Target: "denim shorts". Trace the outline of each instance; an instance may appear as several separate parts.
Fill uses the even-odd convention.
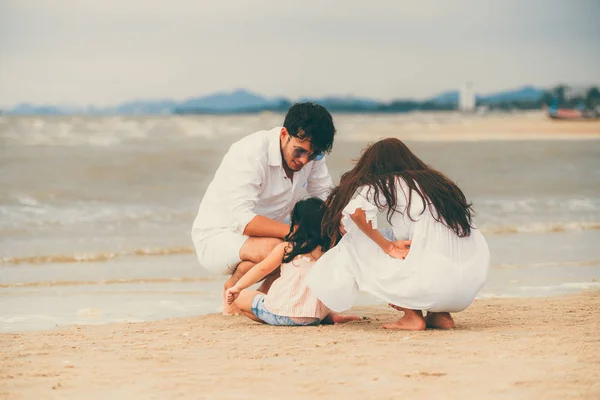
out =
[[[267,324],[277,326],[305,326],[318,325],[320,322],[319,318],[313,322],[304,324],[292,320],[290,317],[286,316],[277,315],[270,312],[266,309],[264,304],[265,298],[265,294],[258,294],[253,298],[252,305],[251,309],[255,316]]]

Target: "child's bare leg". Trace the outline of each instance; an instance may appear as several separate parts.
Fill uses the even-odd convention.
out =
[[[360,321],[362,317],[347,315],[343,315],[332,312],[331,312],[320,322],[323,324],[338,324],[350,322],[355,321]]]
[[[454,321],[450,313],[446,312],[428,312],[426,318],[425,317],[426,323],[426,327],[432,329],[454,329],[455,325]]]
[[[260,294],[263,295],[261,292],[252,290],[242,290],[237,298],[234,303],[236,305],[243,315],[257,322],[263,322],[262,320],[258,319],[252,311],[252,303],[255,296]]]
[[[399,320],[393,323],[387,324],[382,325],[383,328],[388,329],[413,330],[425,330],[426,327],[426,323],[421,310],[413,310],[400,307],[389,304],[395,309],[404,312],[404,316]]]

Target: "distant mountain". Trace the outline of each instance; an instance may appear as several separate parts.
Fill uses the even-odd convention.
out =
[[[311,101],[333,110],[342,108],[347,109],[359,108],[366,110],[372,109],[374,110],[378,108],[382,105],[382,102],[376,100],[351,96],[340,97],[332,96],[319,98],[303,98],[299,101]]]
[[[175,107],[178,111],[185,112],[194,110],[223,112],[232,111],[236,111],[250,109],[267,108],[276,105],[282,99],[270,99],[246,90],[239,89],[229,93],[225,92],[221,92],[202,97],[188,99],[182,102],[178,103]]]
[[[14,109],[5,110],[5,114],[18,114],[35,115],[57,115],[63,113],[61,109],[57,106],[41,105],[35,105],[27,103],[22,103],[13,108]]]
[[[146,115],[184,113],[228,113],[255,112],[267,110],[279,112],[285,112],[293,102],[289,99],[283,98],[269,98],[242,88],[231,92],[220,92],[200,97],[191,98],[181,101],[177,101],[169,99],[155,100],[137,100],[125,102],[111,107],[94,107],[82,108],[51,105],[36,105],[25,103],[4,111],[5,114],[39,114],[43,115],[66,114],[103,114]],[[318,103],[335,112],[396,112],[416,109],[433,110],[444,110],[453,109],[459,100],[459,91],[451,90],[439,94],[425,101],[405,100],[395,100],[391,102],[383,102],[371,99],[351,96],[330,96],[318,98],[304,98],[299,101],[312,101]],[[517,101],[538,101],[546,91],[529,85],[520,88],[496,93],[476,96],[477,101],[488,105]]]
[[[123,103],[113,108],[104,109],[100,109],[95,112],[102,113],[131,114],[171,114],[173,109],[177,106],[177,101],[166,99],[164,100],[151,100],[147,101],[143,100],[132,101]]]
[[[137,115],[171,114],[176,111],[187,112],[215,112],[219,113],[236,112],[247,110],[259,110],[265,108],[277,107],[282,104],[286,105],[287,99],[278,98],[270,99],[243,89],[239,89],[232,92],[221,92],[201,97],[192,98],[181,101],[177,101],[169,99],[157,100],[137,100],[125,102],[112,107],[97,107],[91,106],[87,109],[46,105],[21,104],[11,109],[5,110],[5,114],[23,114],[30,115],[34,114],[47,115],[72,114],[114,114]]]
[[[450,103],[453,104],[457,104],[459,100],[459,92],[455,90],[453,90],[449,91],[443,92],[432,98],[427,101],[429,101],[435,103],[442,104],[446,104]]]
[[[523,87],[515,89],[484,95],[476,94],[476,100],[488,103],[495,103],[517,101],[534,101],[540,99],[545,92],[545,89],[538,88],[531,86],[523,86]],[[454,90],[441,93],[428,100],[434,103],[443,104],[451,103],[452,104],[458,104],[460,95],[458,90]]]
[[[525,86],[520,88],[487,95],[478,95],[476,99],[492,103],[514,101],[533,101],[537,100],[541,98],[545,92],[545,89],[536,88],[532,86]]]

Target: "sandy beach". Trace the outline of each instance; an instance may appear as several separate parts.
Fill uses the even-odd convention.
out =
[[[475,204],[479,225],[489,242],[493,258],[488,282],[471,308],[456,315],[456,331],[397,332],[379,328],[400,314],[384,306],[357,307],[352,313],[368,318],[361,322],[335,326],[289,328],[262,326],[241,317],[225,317],[215,314],[223,281],[207,275],[199,266],[190,246],[189,231],[200,199],[226,149],[238,136],[280,123],[281,115],[126,118],[8,118],[0,131],[5,172],[1,177],[6,194],[0,203],[0,383],[0,399],[256,399],[500,399],[600,399],[600,377],[600,262],[596,248],[600,238],[599,121],[577,122],[551,121],[539,112],[508,115],[468,116],[448,113],[399,115],[339,115],[340,139],[328,160],[334,180],[347,170],[366,142],[392,135],[408,140],[418,154],[460,183]],[[582,288],[596,289],[575,295]]]
[[[599,399],[600,392],[600,291],[589,291],[574,296],[546,298],[481,300],[456,317],[457,329],[450,331],[405,332],[381,330],[379,325],[399,315],[386,307],[356,308],[353,313],[368,318],[364,321],[343,325],[296,328],[263,326],[241,317],[225,317],[216,314],[155,322],[110,324],[95,326],[74,326],[55,330],[1,335],[0,397],[7,399],[77,398],[94,399],[200,398],[221,399],[245,398],[286,399],[316,398],[321,399],[356,398],[392,399],[406,398],[485,399]]]
[[[600,1],[459,1],[417,2],[154,1],[0,0],[0,400],[193,400],[423,400],[600,400],[600,51]],[[359,203],[367,185],[381,188],[380,181],[418,186],[416,191],[384,190],[375,207],[360,206],[343,228],[355,245],[349,252],[333,247],[317,266],[323,266],[322,291],[309,284],[313,295],[331,307],[326,292],[353,302],[345,325],[271,326],[228,312],[224,286],[258,290],[263,282],[252,273],[284,262],[269,246],[282,239],[315,261],[319,232],[332,217],[317,205],[304,215],[298,201],[318,196],[335,216]],[[283,271],[264,304],[265,310],[303,317],[328,315],[304,290],[308,264]],[[388,329],[405,314],[387,303],[445,311],[471,305],[450,320],[428,318],[425,325],[455,328],[414,331]],[[415,242],[404,250],[381,241],[380,229],[387,240]],[[237,305],[248,312],[243,295]],[[401,265],[390,259],[410,257]]]
[[[448,142],[473,141],[536,140],[597,140],[600,136],[600,120],[551,120],[545,113],[538,111],[517,112],[516,114],[502,113],[485,115],[462,115],[455,113],[419,113],[395,116],[395,124],[390,124],[385,121],[377,122],[366,125],[361,129],[346,135],[345,139],[360,141],[373,140],[372,133],[377,132],[379,138],[392,137],[397,137],[403,140],[416,141],[444,141]]]

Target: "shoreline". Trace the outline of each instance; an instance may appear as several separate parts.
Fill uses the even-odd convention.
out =
[[[403,132],[387,135],[370,136],[366,135],[350,135],[340,140],[348,143],[359,142],[372,142],[389,137],[396,137],[401,140],[411,142],[477,142],[512,141],[587,141],[600,140],[600,127],[598,132],[572,133],[561,132],[545,133],[536,132],[516,133],[488,132],[489,133],[477,133],[473,132],[461,133],[435,133],[419,131],[420,132]]]
[[[507,141],[550,140],[600,140],[600,120],[588,121],[553,121],[536,114],[498,117],[494,116],[485,117],[479,116],[464,116],[459,120],[437,121],[431,116],[425,116],[420,120],[407,121],[398,120],[393,123],[388,122],[382,123],[374,122],[365,127],[371,132],[377,132],[377,135],[356,133],[340,136],[341,140],[350,142],[361,141],[370,141],[394,135],[402,140],[417,141],[446,142],[477,141]]]
[[[576,295],[540,298],[481,299],[463,312],[455,314],[457,329],[450,331],[407,332],[381,330],[379,325],[399,317],[398,313],[384,306],[358,307],[351,312],[369,319],[344,325],[309,327],[275,327],[260,325],[242,317],[226,317],[216,314],[147,322],[68,326],[50,330],[0,334],[2,361],[0,369],[0,398],[105,398],[112,395],[113,400],[135,398],[196,398],[200,395],[209,398],[306,398],[431,398],[443,391],[445,398],[471,399],[497,397],[503,398],[590,399],[600,397],[600,324],[596,315],[600,307],[600,290],[589,290]]]
[[[402,140],[415,141],[432,141],[447,142],[517,140],[600,140],[600,119],[592,120],[552,120],[543,111],[535,110],[512,113],[464,114],[456,111],[446,112],[378,113],[374,114],[362,113],[349,113],[333,114],[338,132],[336,139],[342,142],[367,142],[386,137],[397,137]],[[231,142],[255,129],[268,129],[280,125],[282,115],[268,113],[251,115],[238,114],[228,115],[152,115],[148,116],[134,115],[106,116],[10,116],[9,119],[20,120],[30,123],[37,119],[47,120],[49,132],[54,132],[50,128],[59,126],[62,120],[69,121],[73,119],[108,121],[117,124],[124,121],[168,121],[174,124],[173,129],[178,128],[177,121],[186,121],[180,134],[187,140],[199,139],[204,140],[224,139]],[[206,121],[223,119],[229,127],[237,121],[250,126],[246,129],[231,131],[226,129],[205,134],[190,134],[189,131],[206,130]],[[50,137],[48,142],[38,142],[34,141],[30,144],[59,145],[63,142],[57,138]],[[124,137],[118,136],[115,140],[120,144]],[[38,128],[32,127],[33,131],[42,134],[44,130],[37,132]],[[76,135],[71,138],[75,140]]]

